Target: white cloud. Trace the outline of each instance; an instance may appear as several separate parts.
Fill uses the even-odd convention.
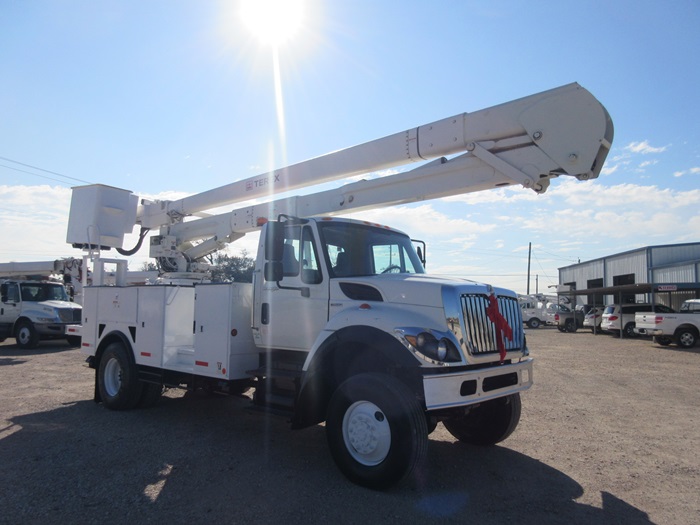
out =
[[[470,242],[474,240],[477,234],[492,232],[497,228],[497,224],[489,224],[451,217],[436,210],[431,204],[422,204],[417,206],[397,206],[361,212],[347,216],[358,219],[367,220],[391,226],[404,231],[414,237],[447,239],[453,242]]]
[[[609,175],[617,171],[620,165],[618,164],[612,166],[608,166],[607,162],[602,169],[601,172],[602,175]]]
[[[648,140],[645,140],[641,142],[632,142],[623,148],[633,153],[647,154],[656,153],[661,153],[667,150],[667,146],[658,147],[654,147],[649,144]]]
[[[71,191],[67,188],[44,185],[36,186],[0,186],[0,246],[2,246],[2,262],[17,261],[44,260],[77,255],[76,251],[66,243],[66,235]]]
[[[663,209],[670,207],[674,208],[691,205],[700,205],[700,190],[679,191],[668,188],[662,189],[655,185],[640,185],[628,183],[609,186],[596,181],[582,183],[571,180],[564,180],[543,196],[549,201],[563,201],[568,205],[580,207],[600,207],[617,209],[621,207],[633,205]]]
[[[691,174],[695,175],[700,173],[700,167],[694,167],[687,170],[683,170],[675,171],[673,174],[674,177],[679,178],[687,174]]]

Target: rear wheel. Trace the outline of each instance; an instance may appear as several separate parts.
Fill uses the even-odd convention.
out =
[[[667,346],[671,344],[673,340],[671,337],[667,336],[655,336],[653,341],[662,346]]]
[[[40,338],[38,333],[32,322],[28,320],[21,320],[17,327],[15,334],[16,341],[19,346],[24,349],[30,349],[34,348],[38,345]]]
[[[634,322],[630,322],[625,325],[624,330],[624,336],[629,338],[633,338],[637,336],[638,335],[634,332],[635,324]]]
[[[427,452],[428,434],[427,420],[421,405],[409,389],[396,378],[384,374],[364,373],[350,378],[340,385],[333,395],[328,408],[326,431],[330,450],[336,464],[346,477],[356,484],[375,489],[385,489],[406,478],[423,460]]]
[[[471,444],[484,446],[493,445],[502,441],[509,437],[518,425],[521,413],[521,402],[519,392],[509,396],[492,400],[485,402],[474,408],[466,414],[449,418],[443,421],[443,425],[454,437],[463,442]]]
[[[114,410],[125,410],[133,408],[140,402],[143,391],[143,384],[139,381],[136,368],[129,357],[127,348],[122,343],[116,342],[107,346],[100,361],[98,372],[98,388],[102,402],[108,408]]]
[[[694,347],[697,341],[698,335],[696,331],[690,328],[681,328],[675,333],[676,340],[678,345],[684,348],[690,348]]]
[[[571,319],[567,319],[565,325],[565,331],[571,333],[575,333],[577,330],[577,326],[575,320]]]

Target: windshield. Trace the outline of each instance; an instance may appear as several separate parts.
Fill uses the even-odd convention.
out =
[[[54,300],[68,301],[69,299],[63,285],[48,283],[37,282],[35,283],[21,283],[21,296],[23,301],[32,301],[37,302],[41,301]]]
[[[318,223],[324,253],[333,277],[367,276],[388,273],[405,273],[419,274],[426,273],[408,236],[398,232],[361,224],[334,221]]]

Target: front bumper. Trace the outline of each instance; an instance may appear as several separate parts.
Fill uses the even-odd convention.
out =
[[[512,394],[529,389],[533,383],[533,358],[528,358],[515,363],[468,371],[426,376],[423,377],[423,385],[426,407],[428,411],[469,405]]]
[[[44,324],[38,323],[34,323],[34,326],[38,334],[42,337],[61,337],[65,335],[66,324],[56,323]]]

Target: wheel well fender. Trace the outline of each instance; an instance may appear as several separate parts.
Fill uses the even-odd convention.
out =
[[[698,327],[695,326],[691,324],[683,324],[676,328],[674,335],[676,335],[682,331],[686,330],[691,332],[695,334],[696,338],[700,332],[699,333]]]
[[[293,428],[301,428],[325,421],[328,404],[333,393],[340,384],[353,375],[369,372],[385,373],[397,377],[407,385],[418,397],[422,397],[422,376],[420,370],[420,364],[407,348],[392,335],[375,327],[363,326],[349,326],[336,331],[323,342],[315,353],[302,379],[295,405],[295,412],[292,421]]]
[[[124,334],[118,331],[113,331],[103,337],[98,346],[94,355],[88,359],[88,365],[95,370],[94,387],[94,399],[95,403],[99,403],[102,401],[99,389],[99,368],[102,357],[107,347],[114,342],[122,343],[127,350],[127,356],[133,366],[135,364],[135,360],[130,342]]]
[[[94,356],[89,362],[90,368],[99,369],[99,364],[102,358],[103,353],[108,346],[114,342],[118,342],[123,344],[127,350],[127,354],[132,364],[135,364],[135,360],[131,343],[126,335],[118,331],[114,331],[109,333],[101,339]]]
[[[16,334],[17,330],[24,322],[27,322],[32,325],[35,323],[28,317],[26,316],[19,316],[14,322],[12,328],[12,334]]]

